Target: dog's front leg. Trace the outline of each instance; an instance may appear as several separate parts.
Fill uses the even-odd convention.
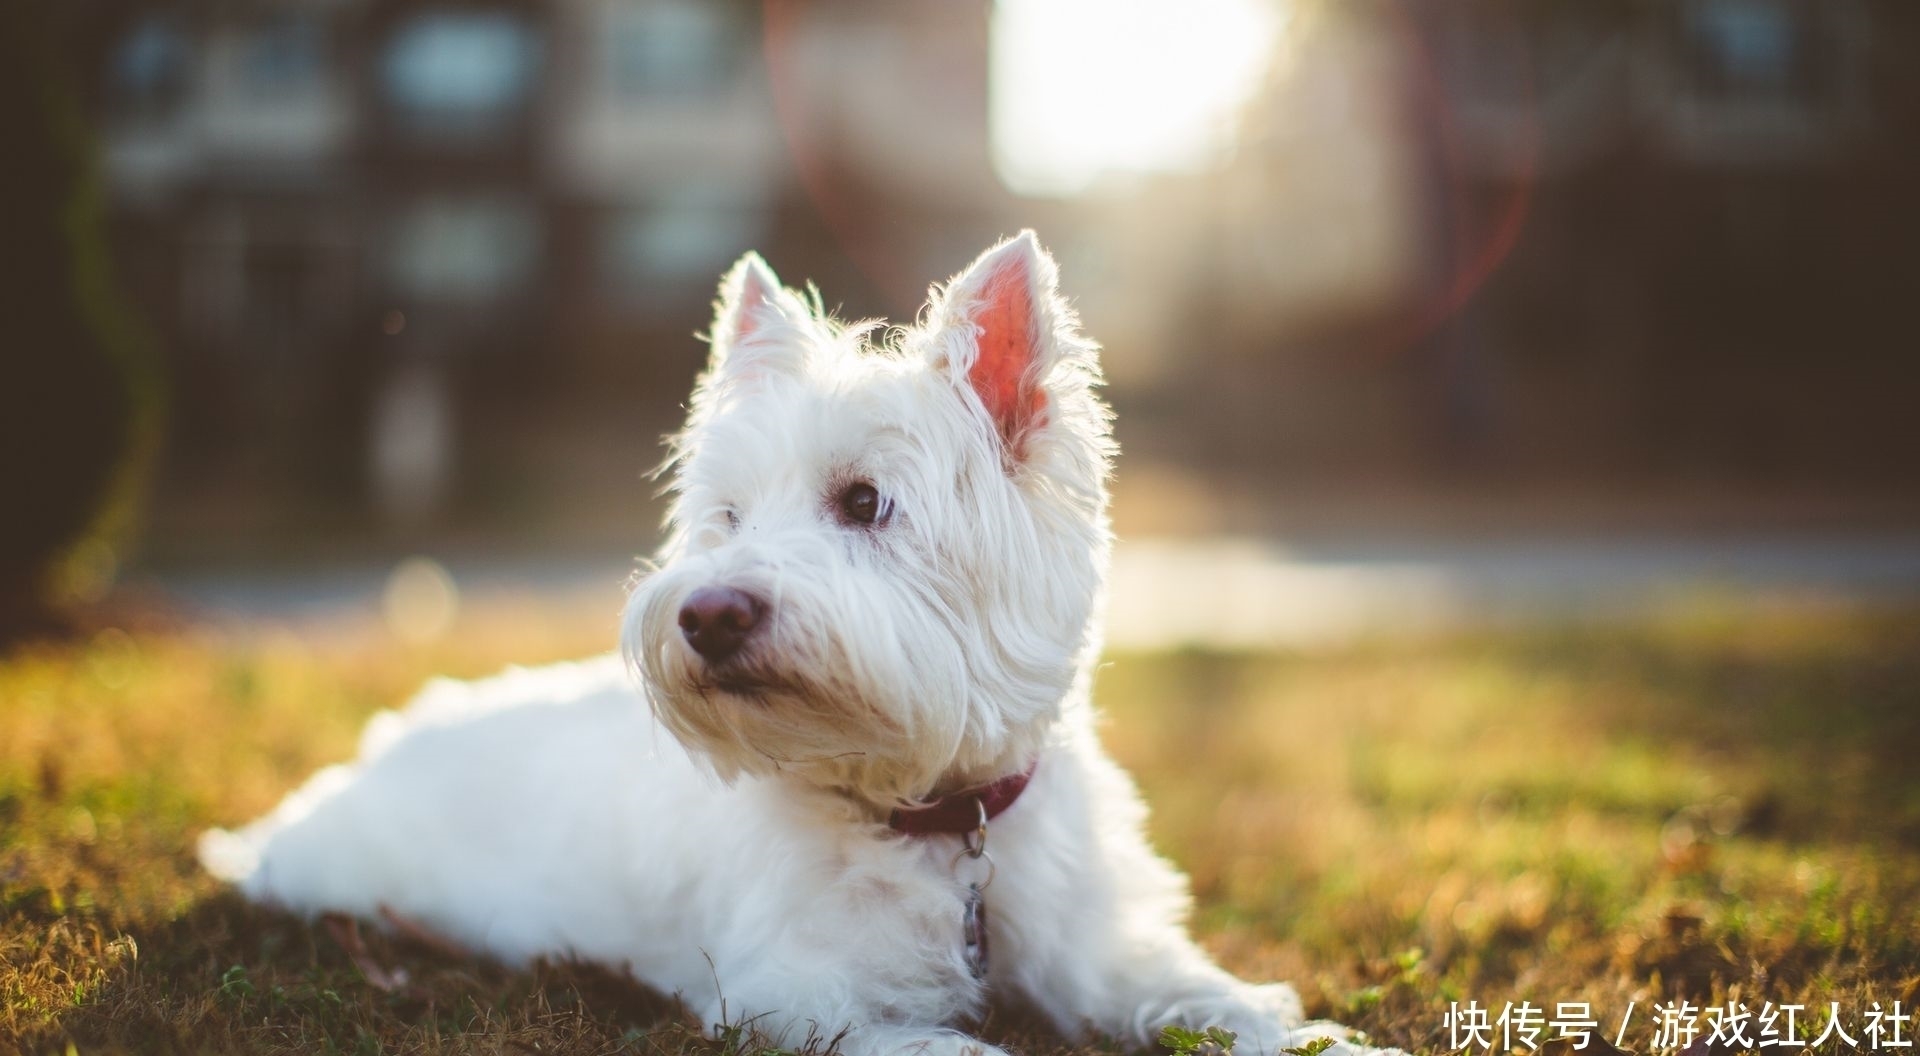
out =
[[[824,1048],[828,1042],[839,1056],[1010,1056],[998,1048],[956,1029],[889,1020],[890,1010],[867,1007],[865,1002],[826,1000],[813,1007],[787,999],[778,1008],[757,1006],[751,1002],[713,1002],[703,1012],[716,1037],[741,1026],[757,1034],[770,1045],[790,1051],[809,1051],[811,1041]]]
[[[1236,1050],[1244,1056],[1268,1055],[1324,1037],[1339,1043],[1326,1051],[1334,1056],[1355,1056],[1375,1050],[1348,1043],[1350,1032],[1336,1023],[1305,1022],[1298,993],[1285,983],[1249,983],[1222,969],[1192,940],[1185,926],[1185,880],[1139,841],[1138,857],[1129,852],[1127,872],[1105,874],[1120,881],[1101,893],[1108,897],[1085,898],[1086,890],[1101,891],[1097,879],[1082,889],[1081,910],[1053,918],[1060,928],[1044,944],[1065,956],[1041,956],[1014,971],[1026,977],[1020,986],[1068,1035],[1105,1034],[1132,1046],[1150,1046],[1170,1024],[1197,1030],[1221,1026],[1237,1035]]]
[[[1005,1051],[958,1030],[935,1028],[923,1028],[885,1024],[871,1024],[850,1030],[836,1049],[843,1056],[1010,1056]]]
[[[1049,941],[1077,953],[1025,967],[1023,988],[1067,1035],[1106,1035],[1131,1046],[1151,1046],[1168,1025],[1200,1030],[1219,1026],[1235,1033],[1241,1054],[1271,1054],[1319,1036],[1345,1037],[1342,1032],[1304,1023],[1300,1001],[1293,988],[1283,983],[1249,984],[1217,966],[1190,938],[1180,920],[1160,914],[1160,908],[1121,898],[1107,904],[1104,919],[1077,913],[1071,927]]]
[[[716,1034],[743,1026],[776,1047],[800,1052],[832,1041],[839,1056],[1006,1056],[1001,1051],[950,1026],[974,1019],[985,1006],[985,987],[969,970],[958,937],[961,902],[944,873],[918,868],[919,847],[866,848],[869,857],[839,868],[830,886],[791,882],[760,902],[738,901],[729,912],[729,929],[711,934],[731,940],[707,947],[710,969],[699,987],[681,987],[681,997]]]
[[[1185,925],[1191,903],[1186,878],[1151,849],[1144,835],[1145,811],[1128,777],[1097,746],[1088,734],[1042,772],[1051,785],[1033,789],[1053,807],[1009,820],[1004,835],[1013,843],[992,893],[1001,895],[1007,916],[994,941],[1007,952],[995,956],[1006,983],[1017,988],[1069,1035],[1101,1034],[1135,1047],[1154,1044],[1164,1026],[1221,1027],[1236,1033],[1241,1054],[1267,1054],[1324,1037],[1344,1042],[1350,1032],[1333,1023],[1306,1023],[1294,988],[1281,983],[1249,984],[1219,967],[1192,939]],[[1341,1055],[1373,1051],[1342,1043],[1327,1051]]]

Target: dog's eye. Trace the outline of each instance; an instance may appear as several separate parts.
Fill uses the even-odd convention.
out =
[[[841,516],[849,522],[864,525],[874,525],[884,518],[885,506],[876,488],[868,482],[858,482],[847,486],[840,494],[838,501],[838,509]]]
[[[735,509],[729,507],[723,510],[725,522],[729,531],[737,531],[740,525],[740,517]]]

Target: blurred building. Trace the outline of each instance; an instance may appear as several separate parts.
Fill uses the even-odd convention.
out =
[[[986,145],[986,3],[972,0],[814,4],[763,27],[760,4],[738,0],[281,0],[261,5],[190,5],[157,9],[132,20],[108,64],[106,151],[123,277],[167,342],[178,381],[175,471],[229,479],[287,474],[346,499],[365,492],[404,521],[435,509],[494,400],[523,409],[619,379],[655,381],[683,397],[718,274],[746,248],[758,248],[797,277],[816,276],[861,312],[900,310],[870,276],[915,276],[906,290],[951,269],[999,226]],[[851,271],[840,248],[867,240],[886,255]]]
[[[487,489],[487,513],[595,503],[617,481],[620,517],[651,523],[635,474],[685,398],[717,274],[746,247],[760,248],[790,280],[815,279],[842,315],[911,317],[929,280],[950,274],[995,236],[1032,224],[1057,248],[1081,313],[1103,344],[1130,455],[1269,488],[1311,476],[1407,482],[1465,472],[1559,479],[1630,476],[1914,483],[1920,423],[1905,406],[1920,377],[1912,247],[1920,243],[1920,9],[1904,0],[1603,0],[1515,5],[1474,0],[1293,0],[1281,43],[1226,152],[1200,171],[1110,179],[1069,200],[1017,199],[996,178],[989,115],[1021,101],[992,99],[991,0],[275,0],[157,6],[128,23],[106,66],[106,149],[121,274],[169,351],[177,403],[167,503],[180,510],[263,502],[350,520],[372,507],[406,523]]]
[[[1111,360],[1116,377],[1154,390],[1150,408],[1207,406],[1207,430],[1172,421],[1155,439],[1177,463],[1234,461],[1246,472],[1417,475],[1444,468],[1576,475],[1669,473],[1734,481],[1913,482],[1920,423],[1901,406],[1920,381],[1920,326],[1908,307],[1920,293],[1911,247],[1920,241],[1920,67],[1920,10],[1896,0],[1626,0],[1526,5],[1442,0],[1302,5],[1263,91],[1246,110],[1236,153],[1215,171],[1161,178],[1148,189],[1091,198],[1082,219],[1121,262],[1085,309],[1129,355]]]

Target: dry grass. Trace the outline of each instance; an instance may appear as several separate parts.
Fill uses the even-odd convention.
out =
[[[1802,1002],[1817,1025],[1837,1000],[1852,1034],[1872,1002],[1914,1004],[1920,966],[1920,614],[1694,617],[1612,632],[1553,632],[1297,655],[1118,656],[1100,676],[1110,745],[1146,786],[1159,845],[1193,872],[1204,939],[1236,971],[1296,981],[1313,1012],[1357,1023],[1383,1042],[1442,1052],[1447,1002],[1591,1001],[1610,1038],[1631,1001],[1638,1011],[1626,1047],[1651,1051],[1650,1002]],[[199,829],[256,815],[314,767],[347,754],[362,719],[436,672],[471,674],[585,652],[612,639],[612,613],[580,618],[521,604],[468,615],[442,645],[406,650],[364,626],[226,634],[183,624],[104,630],[81,644],[31,646],[0,662],[0,1042],[26,1050],[730,1053],[753,1047],[750,1035],[706,1039],[668,1003],[602,971],[559,964],[519,974],[369,934],[362,962],[407,973],[405,982],[378,988],[330,932],[242,905],[197,871],[189,849]],[[1062,1046],[1011,1015],[985,1029],[1032,1052]]]

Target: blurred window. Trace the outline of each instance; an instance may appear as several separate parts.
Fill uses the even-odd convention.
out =
[[[758,203],[741,201],[737,196],[715,194],[699,187],[687,187],[663,196],[643,206],[633,206],[615,211],[602,228],[602,268],[608,284],[614,291],[635,292],[666,284],[675,289],[688,282],[706,283],[741,251],[759,241],[765,229],[765,215]]]
[[[1782,3],[1771,0],[1714,0],[1691,8],[1684,30],[1688,47],[1701,87],[1715,94],[1743,97],[1780,97],[1801,94],[1809,88],[1807,30]]]
[[[531,95],[540,58],[540,45],[532,29],[521,18],[502,12],[434,12],[413,17],[397,28],[385,51],[380,71],[386,95],[403,117],[422,125],[448,131],[492,131],[511,121]]]
[[[400,295],[428,299],[472,300],[513,294],[525,286],[537,266],[542,234],[538,218],[528,203],[510,198],[488,197],[466,198],[438,197],[422,201],[404,210],[390,231],[388,275]]]
[[[174,110],[186,98],[192,45],[176,19],[165,15],[153,14],[140,18],[111,54],[109,71],[110,91],[117,110],[138,115],[157,116]]]
[[[610,10],[611,25],[607,40],[609,73],[614,93],[625,98],[702,96],[718,92],[733,75],[741,45],[738,29],[730,9],[682,3],[665,3],[645,6],[619,5]]]
[[[310,91],[323,79],[326,59],[322,29],[312,16],[287,15],[268,19],[253,28],[244,36],[238,69],[247,92],[270,96],[288,96]]]

